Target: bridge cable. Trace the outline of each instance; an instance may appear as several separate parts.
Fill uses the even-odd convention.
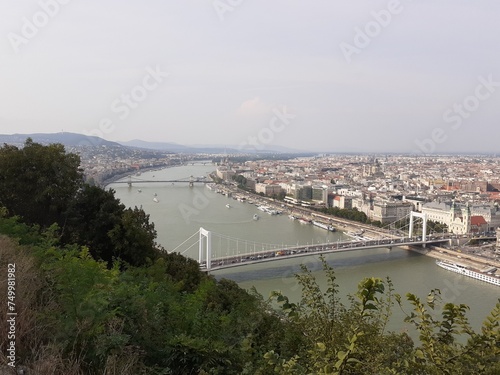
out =
[[[194,236],[199,234],[199,230],[197,231],[187,239],[179,245],[173,250],[170,252],[175,252],[177,249],[183,245],[193,237],[194,237]],[[195,243],[199,242],[200,241],[196,241]],[[183,251],[182,255],[184,253]],[[191,246],[192,248],[192,245]]]

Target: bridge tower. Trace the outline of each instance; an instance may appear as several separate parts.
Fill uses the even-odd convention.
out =
[[[199,263],[201,264],[203,260],[203,253],[206,252],[206,267],[207,271],[210,271],[211,267],[211,232],[201,227],[200,226],[199,233]],[[204,245],[206,242],[206,248]]]
[[[414,220],[413,222],[414,217],[420,218],[423,220],[422,239],[425,243],[426,239],[427,219],[425,213],[421,213],[412,211],[410,213],[409,234],[409,238],[413,237],[413,228]]]
[[[130,175],[129,174],[127,183],[129,188],[133,187],[132,186],[132,176]]]
[[[191,174],[189,181],[189,187],[193,187],[194,185],[194,178]]]

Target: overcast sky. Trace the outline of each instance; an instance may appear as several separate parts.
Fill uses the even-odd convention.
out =
[[[153,0],[146,1],[113,0],[0,0],[0,133],[66,132],[100,135],[109,140],[124,141],[135,139],[193,144],[213,144],[256,148],[277,145],[312,151],[423,152],[500,151],[500,2],[496,0],[475,1],[455,0],[382,1],[290,0]]]

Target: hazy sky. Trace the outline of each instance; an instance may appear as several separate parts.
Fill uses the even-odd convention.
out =
[[[65,131],[100,135],[109,140],[122,141],[137,139],[193,144],[213,144],[260,148],[278,145],[304,150],[331,151],[403,152],[500,151],[500,2],[496,0],[473,1],[457,0],[346,1],[326,0],[152,0],[148,1],[112,0],[0,0],[0,133],[58,132]]]

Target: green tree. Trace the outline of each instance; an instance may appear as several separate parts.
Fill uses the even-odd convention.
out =
[[[484,322],[480,333],[475,332],[471,327],[466,316],[468,305],[447,303],[442,306],[440,315],[438,311],[442,304],[439,290],[431,290],[424,304],[415,294],[408,293],[407,298],[413,306],[413,311],[405,317],[407,322],[413,323],[419,333],[420,345],[412,353],[410,362],[406,366],[408,373],[412,369],[415,373],[434,374],[496,374],[500,373],[500,299],[491,313]]]
[[[149,215],[144,212],[145,211],[136,207],[133,209],[129,208],[124,210],[121,215],[121,220],[108,234],[113,246],[113,258],[118,258],[127,263],[136,266],[140,266],[149,263],[158,257],[159,253],[155,240],[157,233],[155,229],[154,224],[149,221]]]
[[[380,374],[390,362],[405,355],[404,349],[411,345],[411,341],[406,334],[385,333],[385,330],[394,300],[392,284],[389,279],[385,282],[376,278],[367,278],[360,283],[356,295],[350,298],[350,307],[345,306],[338,297],[338,287],[333,270],[323,259],[323,269],[327,275],[328,287],[325,293],[321,290],[316,280],[309,270],[302,266],[302,273],[296,276],[302,288],[302,297],[299,303],[292,303],[280,293],[274,293],[274,297],[281,306],[281,317],[302,334],[300,338],[300,349],[292,356],[288,358],[273,350],[265,354],[267,364],[265,368],[269,373],[280,373],[301,374],[307,373],[322,374]]]
[[[104,260],[110,267],[114,260],[120,259],[130,265],[139,266],[147,263],[148,259],[153,260],[158,256],[158,252],[155,241],[156,235],[154,224],[149,222],[149,217],[141,208],[127,209],[114,195],[114,190],[104,190],[97,186],[84,185],[82,189],[77,193],[66,213],[62,239],[64,243],[77,243],[88,247],[94,259]]]
[[[38,224],[43,227],[47,227],[55,222],[61,222],[62,215],[68,206],[75,194],[82,185],[83,177],[81,169],[79,169],[80,159],[76,154],[66,153],[63,144],[53,144],[45,146],[34,142],[28,137],[23,148],[7,145],[0,148],[0,204],[6,207],[11,215],[19,215],[25,222]]]
[[[237,182],[239,187],[246,187],[247,179],[242,175],[234,175],[233,174],[232,179]]]

